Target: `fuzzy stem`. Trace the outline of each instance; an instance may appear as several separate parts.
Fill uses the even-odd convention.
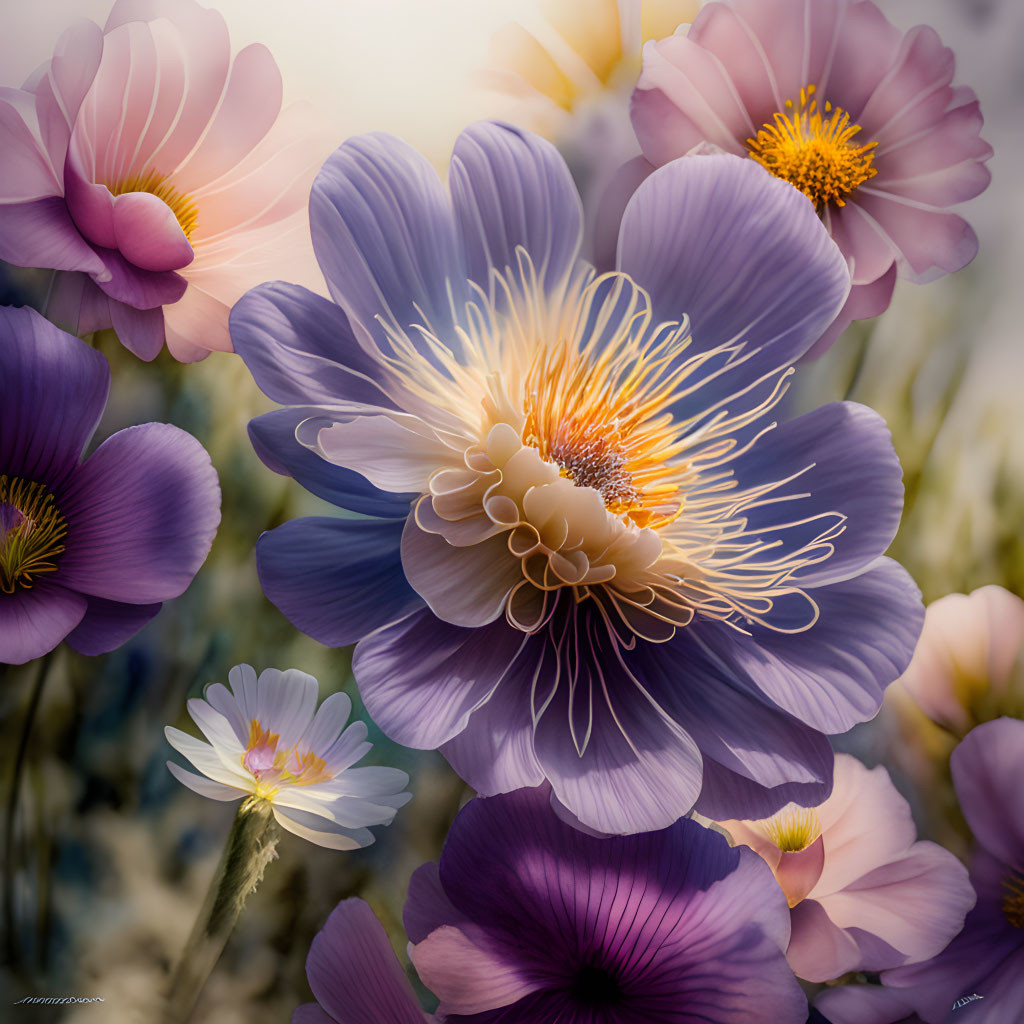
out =
[[[268,801],[247,798],[237,813],[220,862],[170,985],[164,1020],[165,1024],[183,1024],[188,1021],[206,982],[220,957],[247,899],[262,879],[266,866],[275,858],[280,832]]]

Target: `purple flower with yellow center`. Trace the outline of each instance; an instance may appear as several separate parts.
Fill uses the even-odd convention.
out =
[[[970,864],[970,877],[978,898],[959,935],[937,957],[918,965],[897,968],[882,975],[883,984],[892,989],[928,1023],[962,1019],[981,1024],[1002,1024],[1017,1018],[1024,1003],[1024,793],[1019,782],[1024,774],[1024,721],[1001,718],[974,728],[952,753],[951,766],[957,797],[976,841]]]
[[[877,315],[888,307],[897,275],[921,283],[958,270],[974,259],[979,240],[967,222],[949,209],[985,190],[991,177],[984,164],[993,149],[979,137],[983,119],[973,90],[953,83],[955,59],[931,27],[919,26],[904,34],[891,24],[872,0],[722,0],[704,5],[688,31],[646,45],[643,70],[632,102],[633,122],[645,157],[656,167],[706,143],[752,160],[809,198],[850,264],[854,287],[841,315],[810,353],[822,353],[851,320]]]
[[[207,556],[220,518],[220,492],[216,473],[204,448],[187,433],[169,424],[150,423],[125,429],[110,437],[82,462],[82,453],[102,416],[111,376],[105,358],[83,342],[57,329],[30,309],[0,308],[0,553],[0,662],[20,664],[49,652],[63,640],[84,655],[97,655],[117,648],[157,614],[163,602],[183,593]]]
[[[645,181],[623,218],[617,272],[600,275],[579,258],[581,204],[565,163],[549,143],[506,126],[480,123],[456,142],[448,194],[424,159],[397,139],[375,135],[348,140],[323,167],[311,195],[312,239],[335,303],[282,283],[255,288],[232,311],[232,337],[262,390],[288,407],[252,421],[250,434],[262,460],[339,506],[374,518],[294,520],[260,538],[257,556],[263,590],[297,627],[329,646],[357,643],[353,669],[369,712],[389,737],[412,747],[439,748],[477,792],[493,794],[550,781],[560,807],[598,832],[625,833],[665,827],[694,806],[712,817],[766,816],[790,800],[818,803],[829,793],[833,758],[826,737],[876,713],[884,688],[908,663],[923,615],[916,589],[901,568],[879,557],[895,533],[903,500],[899,466],[881,418],[862,406],[839,402],[780,426],[771,419],[794,361],[833,319],[848,291],[846,264],[804,198],[748,161],[716,155],[672,163]]]
[[[318,681],[302,671],[266,669],[258,677],[250,665],[239,665],[229,672],[230,689],[217,682],[206,690],[205,699],[190,699],[187,711],[209,742],[203,742],[171,726],[164,729],[168,742],[202,774],[198,775],[168,761],[168,768],[179,781],[201,795],[226,802],[246,798],[270,803],[278,825],[321,846],[346,850],[367,846],[375,840],[367,826],[391,824],[397,810],[412,797],[405,789],[409,776],[396,768],[372,766],[352,767],[371,750],[364,722],[348,723],[352,703],[346,693],[331,694],[317,710]]]
[[[404,914],[412,960],[422,980],[440,997],[439,1014],[451,1024],[558,1021],[573,1024],[717,1021],[726,1024],[759,1020],[803,1024],[808,1013],[805,998],[783,955],[790,931],[785,899],[763,861],[746,848],[730,848],[723,836],[685,818],[667,829],[638,836],[598,837],[582,833],[556,817],[543,790],[523,790],[513,794],[471,801],[456,817],[438,864],[426,864],[413,875]]]

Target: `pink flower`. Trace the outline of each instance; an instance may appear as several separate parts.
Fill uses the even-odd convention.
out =
[[[751,158],[810,197],[851,266],[854,287],[843,310],[809,355],[821,354],[851,320],[877,315],[888,306],[897,274],[922,283],[965,266],[977,253],[978,240],[967,222],[946,209],[983,192],[991,177],[983,163],[993,151],[978,135],[983,121],[973,91],[953,85],[954,57],[931,28],[921,25],[902,35],[870,0],[729,0],[705,4],[686,35],[675,35],[644,47],[644,67],[633,100],[633,122],[646,159],[659,166],[704,143]]]
[[[188,0],[117,0],[103,30],[88,20],[74,25],[59,39],[53,57],[19,89],[0,89],[0,258],[17,265],[57,270],[47,313],[62,326],[82,334],[112,325],[125,345],[142,359],[154,359],[165,339],[172,354],[181,361],[201,359],[211,350],[231,350],[228,309],[251,285],[282,274],[316,284],[306,209],[311,181],[326,151],[305,108],[293,106],[281,114],[282,84],[276,64],[264,45],[249,45],[232,59],[227,28],[220,14]]]
[[[1020,717],[1024,709],[1024,699],[1021,658],[1024,647],[1024,600],[1001,587],[992,584],[973,591],[970,595],[950,594],[928,605],[923,630],[912,660],[905,673],[893,684],[894,698],[908,696],[928,718],[957,737],[963,737],[977,724],[1004,715]]]
[[[877,971],[926,959],[940,952],[959,930],[975,899],[965,869],[953,855],[932,842],[918,842],[909,807],[881,766],[870,770],[850,755],[837,754],[832,795],[817,807],[806,808],[791,804],[766,820],[721,822],[735,842],[750,846],[770,865],[791,906],[792,930],[787,958],[796,975],[809,981],[823,982],[853,971]]]

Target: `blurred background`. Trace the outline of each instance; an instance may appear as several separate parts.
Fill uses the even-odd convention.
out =
[[[104,1003],[64,1009],[18,1007],[18,1021],[151,1022],[228,834],[234,808],[185,791],[167,772],[166,723],[193,731],[184,703],[237,664],[301,668],[319,678],[323,696],[344,688],[365,717],[350,675],[350,652],[326,649],[295,631],[260,592],[252,550],[259,533],[297,515],[335,512],[268,470],[253,455],[244,428],[251,417],[271,408],[236,357],[216,353],[202,363],[182,367],[164,354],[148,365],[135,359],[110,336],[98,337],[114,373],[111,400],[94,444],[126,425],[154,420],[176,423],[203,441],[222,477],[223,522],[210,558],[189,591],[124,648],[104,658],[84,659],[63,648],[42,667],[48,674],[35,724],[24,743],[23,728],[38,665],[7,669],[0,687],[0,776],[5,805],[4,887],[11,894],[6,954],[17,966],[0,975],[0,1006],[29,995],[101,996]],[[1017,163],[1024,155],[1024,6],[1015,0],[878,0],[892,21],[904,29],[926,20],[957,53],[957,80],[978,92],[994,152],[990,190],[961,209],[981,236],[981,254],[966,270],[925,287],[899,283],[891,309],[878,321],[854,325],[823,359],[800,369],[792,400],[794,412],[843,397],[870,404],[887,418],[905,469],[907,496],[903,525],[891,551],[916,577],[926,601],[993,582],[1024,592],[1024,343],[1024,288],[1024,200]],[[631,152],[627,99],[638,68],[639,39],[619,46],[594,0],[218,0],[236,49],[259,40],[269,45],[283,72],[286,101],[306,100],[322,110],[338,140],[369,129],[399,133],[427,153],[443,175],[457,131],[475,117],[498,116],[543,131],[563,148],[585,192]],[[438,855],[448,826],[468,792],[439,755],[397,748],[371,726],[372,763],[397,765],[411,774],[414,799],[368,849],[349,854],[323,850],[288,834],[208,985],[194,1020],[219,1024],[284,1022],[310,994],[303,970],[309,943],[338,899],[357,894],[368,900],[384,922],[404,963],[401,911],[410,872]],[[76,17],[105,21],[110,0],[9,1],[0,6],[0,84],[17,86],[50,54],[57,35]],[[37,304],[46,290],[46,275],[0,267],[0,302]],[[838,741],[871,762],[887,760],[893,733],[880,718]],[[565,71],[543,82],[523,64],[522,36],[509,23],[525,26]],[[592,69],[552,26],[552,19],[608,53],[606,63]],[[897,780],[927,826],[931,794],[915,793],[899,774]],[[660,25],[697,4],[664,0],[656,5]],[[21,744],[25,743],[17,806],[7,797]]]

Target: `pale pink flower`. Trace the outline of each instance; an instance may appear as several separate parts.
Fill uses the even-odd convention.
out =
[[[976,254],[979,240],[967,222],[950,208],[981,193],[991,178],[984,164],[993,149],[978,136],[983,121],[974,92],[953,83],[955,58],[931,27],[918,26],[902,34],[871,0],[724,0],[705,4],[688,30],[645,45],[643,70],[633,100],[633,121],[645,157],[657,167],[704,144],[755,160],[773,174],[793,184],[813,202],[850,265],[853,284],[846,306],[809,355],[821,354],[849,321],[876,315],[887,308],[897,275],[922,283],[964,267]]]
[[[942,950],[959,931],[975,899],[965,868],[952,854],[932,842],[918,841],[908,804],[896,790],[883,766],[870,770],[850,755],[836,754],[832,796],[814,808],[789,804],[770,818],[757,821],[722,821],[735,843],[752,847],[770,865],[791,906],[792,932],[786,957],[797,976],[813,982],[827,981],[851,971],[877,971],[930,958]]]
[[[221,15],[190,0],[117,0],[104,28],[81,20],[60,37],[53,56],[19,89],[0,89],[0,258],[17,265],[57,270],[46,313],[63,327],[82,334],[113,325],[123,343],[142,359],[154,359],[164,342],[179,361],[197,360],[212,350],[232,350],[227,321],[230,307],[247,289],[268,278],[283,276],[316,286],[320,280],[312,258],[306,209],[312,178],[328,150],[307,107],[281,108],[283,82],[268,48],[254,43],[232,57],[227,27]]]
[[[973,591],[970,595],[949,594],[928,605],[923,630],[908,669],[892,686],[894,702],[908,697],[928,718],[960,739],[977,724],[1005,715],[1020,717],[1024,711],[1024,683],[1021,657],[1024,646],[1024,600],[999,586],[991,585]]]

